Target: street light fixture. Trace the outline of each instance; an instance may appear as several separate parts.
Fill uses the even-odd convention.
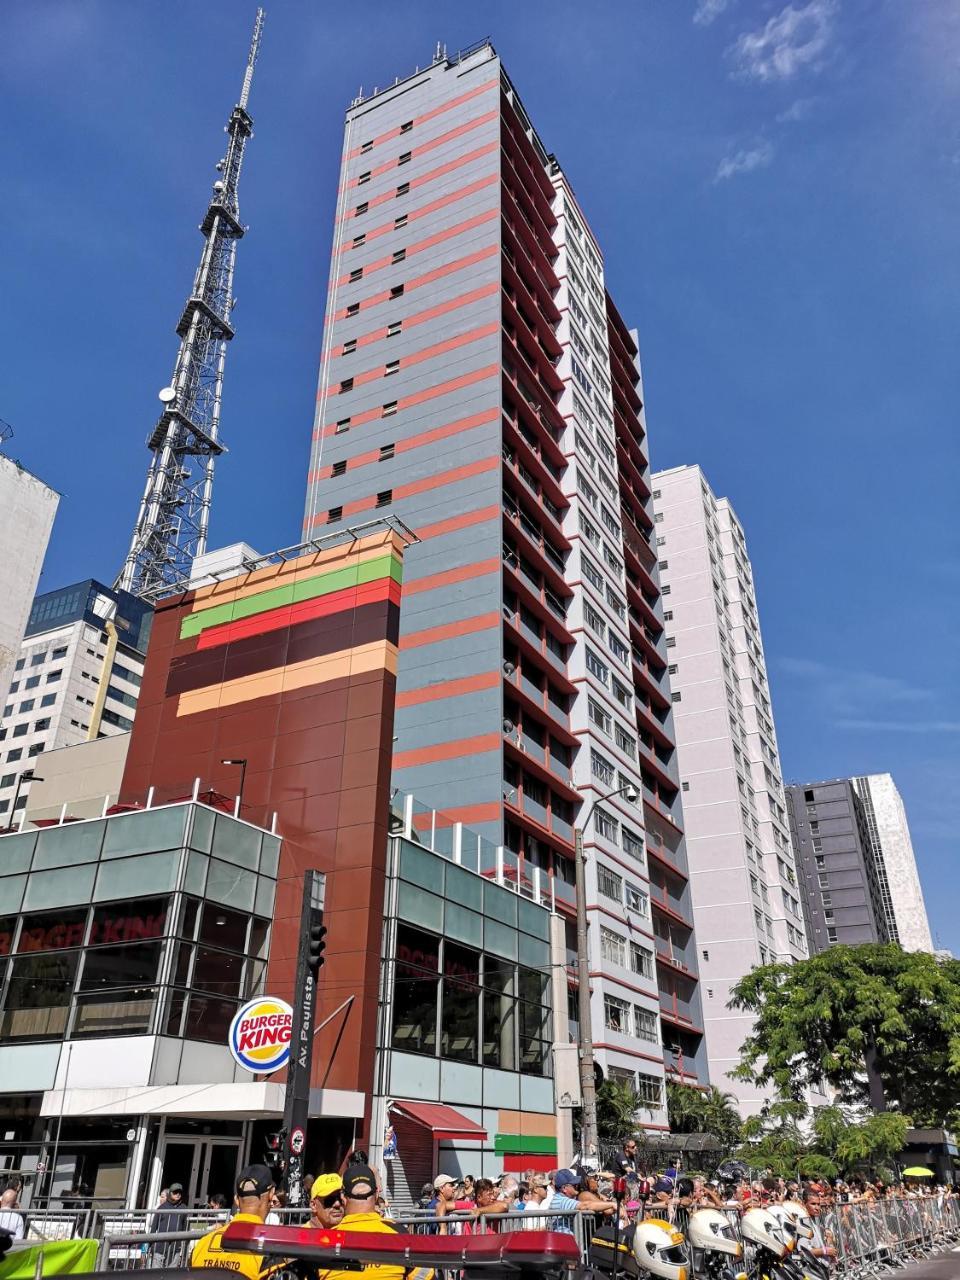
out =
[[[631,803],[635,803],[640,796],[633,784],[628,783],[592,801],[581,822],[574,828],[577,941],[579,1054],[582,1107],[581,1142],[584,1159],[597,1154],[599,1148],[589,975],[588,930],[585,894],[585,858],[583,834],[598,804],[622,794]]]
[[[13,805],[10,817],[10,827],[7,829],[12,829],[14,821],[16,817],[16,813],[23,783],[36,781],[41,782],[45,780],[34,773],[36,771],[32,769],[28,769],[21,772],[17,780],[14,796]]]
[[[239,767],[241,770],[239,792],[237,798],[236,811],[234,816],[239,817],[242,806],[242,799],[244,787],[246,770],[248,762],[246,758],[221,759],[221,764]]]

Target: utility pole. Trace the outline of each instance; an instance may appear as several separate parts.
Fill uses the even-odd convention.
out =
[[[115,585],[140,596],[154,595],[164,588],[189,579],[194,558],[206,550],[215,460],[226,449],[219,439],[219,424],[227,343],[232,339],[233,280],[237,245],[246,230],[239,217],[238,184],[246,142],[253,135],[253,121],[247,110],[253,72],[261,41],[263,10],[258,8],[240,98],[225,127],[229,140],[200,230],[205,240],[194,282],[176,329],[180,343],[171,382],[158,393],[163,410],[146,443],[152,454],[146,484],[127,556]]]
[[[581,1137],[582,1157],[587,1160],[599,1155],[599,1145],[597,1118],[596,1085],[593,1045],[585,876],[585,858],[583,834],[598,804],[623,793],[632,804],[637,798],[637,793],[632,784],[628,784],[595,799],[590,805],[582,821],[574,828],[577,941],[579,1056],[580,1078],[582,1100]]]
[[[325,876],[312,869],[306,873],[304,880],[294,999],[290,1057],[287,1068],[282,1139],[286,1160],[286,1182],[289,1205],[298,1207],[305,1203],[303,1177],[310,1094],[317,984],[319,971],[324,962],[326,927],[323,923]]]

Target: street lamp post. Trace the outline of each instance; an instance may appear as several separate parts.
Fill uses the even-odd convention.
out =
[[[238,767],[241,769],[239,791],[237,797],[235,817],[239,817],[242,806],[242,801],[245,779],[245,775],[248,762],[246,758],[233,758],[229,759],[222,759],[221,763],[225,765]]]
[[[593,800],[582,821],[574,828],[576,895],[578,993],[579,1057],[582,1105],[581,1142],[583,1157],[588,1158],[599,1151],[589,972],[588,929],[585,890],[585,858],[583,834],[598,804],[621,794],[634,803],[638,794],[633,784],[627,784]]]
[[[10,827],[12,828],[15,818],[22,786],[23,782],[45,781],[35,774],[35,770],[31,769],[27,769],[20,774],[17,780],[14,796],[13,805],[10,817]]]

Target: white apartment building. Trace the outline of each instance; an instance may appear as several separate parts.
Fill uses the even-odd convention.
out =
[[[36,590],[53,523],[61,496],[10,457],[0,453],[0,627],[0,690],[6,690],[9,685]],[[0,422],[0,444],[4,438],[4,427]]]
[[[933,943],[904,804],[892,776],[888,773],[854,777],[852,783],[862,803],[876,866],[880,895],[880,907],[884,913],[887,933],[891,940],[898,941],[905,950],[933,952]]]
[[[653,475],[659,561],[680,772],[710,1079],[717,1087],[735,1094],[746,1114],[757,1110],[767,1095],[754,1087],[728,1078],[751,1026],[750,1016],[727,1008],[731,987],[753,967],[773,960],[803,959],[807,952],[752,574],[742,527],[728,499],[717,499],[698,466],[681,466]]]
[[[0,726],[0,826],[20,825],[29,795],[31,773],[42,776],[41,755],[46,752],[130,730],[139,693],[152,609],[136,597],[90,579],[35,598],[4,701]]]

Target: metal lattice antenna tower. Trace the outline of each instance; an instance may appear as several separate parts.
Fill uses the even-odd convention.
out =
[[[215,460],[226,449],[219,439],[219,423],[226,349],[234,333],[230,320],[234,300],[232,290],[237,244],[245,230],[239,219],[238,185],[245,145],[252,134],[253,121],[246,108],[262,33],[263,10],[258,8],[240,99],[224,129],[230,138],[201,228],[205,241],[194,283],[177,327],[180,343],[171,384],[158,393],[164,408],[146,444],[153,454],[130,548],[116,585],[141,596],[190,577],[193,558],[206,549]]]

